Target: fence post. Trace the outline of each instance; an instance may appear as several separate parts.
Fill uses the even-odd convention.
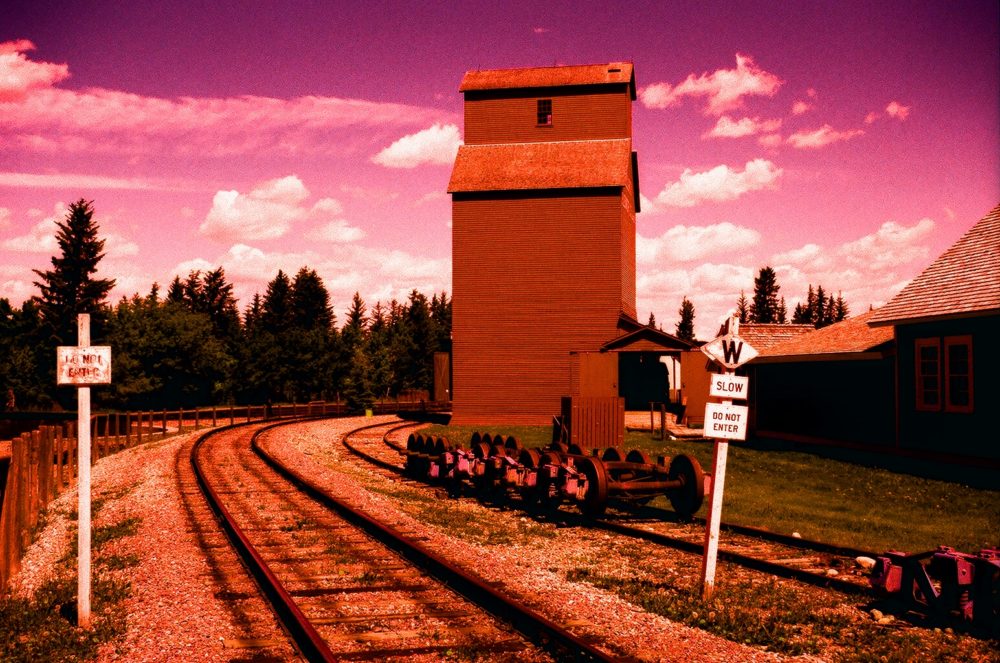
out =
[[[199,425],[199,408],[196,407],[194,410],[194,429],[195,431],[199,430],[200,426]]]
[[[26,437],[22,435],[11,440],[11,456],[3,502],[0,506],[0,589],[5,588],[8,580],[19,570],[21,548],[20,543],[20,534],[23,523],[22,516],[26,499],[24,493],[24,475],[26,455]]]

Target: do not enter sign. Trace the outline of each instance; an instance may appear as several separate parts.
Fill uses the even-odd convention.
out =
[[[712,403],[707,403],[705,413],[705,430],[706,436],[719,439],[746,440],[748,410],[746,406]]]

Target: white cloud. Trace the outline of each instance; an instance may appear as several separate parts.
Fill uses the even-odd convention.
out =
[[[933,231],[935,225],[934,221],[925,217],[912,226],[907,227],[892,221],[884,222],[876,232],[844,245],[839,252],[851,265],[877,271],[902,266],[928,257],[929,249],[919,243]]]
[[[865,124],[871,124],[875,122],[879,118],[879,114],[875,112],[869,112],[866,116],[864,120]]]
[[[698,337],[706,340],[714,336],[720,319],[734,306],[741,290],[751,297],[754,279],[762,266],[769,263],[774,269],[790,316],[796,304],[804,300],[809,286],[823,286],[828,295],[842,294],[853,315],[863,313],[870,305],[879,306],[896,294],[925,264],[930,250],[923,245],[935,227],[931,219],[922,219],[908,226],[891,221],[885,222],[874,232],[838,245],[826,247],[813,243],[772,255],[770,260],[761,261],[748,251],[741,252],[731,263],[710,262],[694,266],[688,265],[679,266],[672,259],[650,260],[648,255],[637,263],[637,307],[643,319],[652,310],[666,331],[673,331],[682,297],[687,296],[696,307],[695,325]],[[724,240],[723,224],[718,224],[705,240],[712,243],[713,237]],[[689,227],[677,235],[687,240],[697,240]],[[643,243],[651,241],[640,238],[640,252]],[[745,248],[754,246],[746,241]]]
[[[373,161],[388,168],[414,168],[424,163],[440,165],[452,164],[462,142],[459,128],[453,124],[435,124],[429,128],[400,138],[371,158]]]
[[[26,97],[31,90],[50,87],[69,76],[68,66],[64,64],[56,64],[30,61],[24,56],[25,52],[36,49],[31,41],[22,39],[17,41],[12,41],[0,43],[0,103],[20,101]]]
[[[697,77],[692,73],[682,82],[674,86],[664,82],[655,83],[640,90],[639,95],[640,100],[646,108],[662,109],[680,104],[683,97],[703,97],[707,99],[706,114],[717,115],[742,107],[744,96],[755,95],[773,97],[783,82],[777,76],[758,67],[750,56],[736,54],[736,69],[720,69],[710,74],[706,72]]]
[[[352,226],[344,219],[338,219],[328,222],[321,226],[313,229],[307,233],[307,238],[314,240],[339,243],[345,243],[357,241],[365,237],[365,233],[362,229]]]
[[[307,251],[292,253],[271,252],[242,243],[237,243],[212,262],[200,258],[177,265],[172,273],[184,277],[193,269],[208,270],[221,265],[234,286],[234,293],[244,308],[256,293],[264,294],[267,284],[280,269],[291,277],[303,266],[315,269],[322,279],[331,296],[331,301],[341,321],[356,290],[370,306],[379,300],[386,303],[393,298],[403,302],[411,290],[416,289],[429,296],[435,292],[451,289],[451,259],[437,259],[397,250],[366,247],[358,244],[334,243],[324,246],[321,251]]]
[[[905,120],[909,115],[911,107],[901,105],[896,101],[892,101],[887,106],[885,110],[888,115],[901,121]]]
[[[747,163],[743,171],[737,171],[724,164],[704,172],[696,173],[689,169],[685,169],[676,182],[670,184],[659,193],[656,199],[656,204],[678,207],[690,207],[705,201],[718,202],[733,200],[748,192],[774,188],[783,171],[770,161],[758,158]]]
[[[76,189],[119,189],[148,190],[173,188],[163,184],[140,178],[120,178],[107,176],[71,173],[43,174],[12,172],[0,172],[0,186],[23,188]]]
[[[3,240],[2,247],[10,251],[26,253],[41,253],[53,255],[59,250],[55,235],[58,231],[57,222],[65,218],[68,212],[68,206],[61,202],[55,204],[51,215],[46,216],[36,223],[26,234]],[[35,219],[43,213],[39,212]]]
[[[6,228],[10,225],[11,215],[9,208],[0,207],[0,229]]]
[[[275,239],[286,235],[294,224],[306,220],[316,223],[329,222],[344,212],[341,204],[333,198],[322,198],[310,207],[305,203],[311,193],[295,174],[263,182],[246,194],[233,190],[217,192],[214,197],[212,207],[199,229],[202,234],[220,240],[256,240]],[[319,236],[331,241],[354,241],[347,239],[348,230],[359,231],[346,226],[338,233],[326,235],[319,231]],[[341,239],[331,240],[335,234]]]
[[[697,260],[716,254],[746,249],[758,245],[761,239],[760,233],[754,229],[738,226],[728,222],[724,222],[707,226],[690,226],[678,225],[671,228],[658,237],[648,238],[641,235],[637,235],[637,264],[653,264],[661,261],[682,262]]]
[[[814,108],[814,105],[802,100],[798,100],[792,104],[791,113],[794,115],[801,115],[808,112]]]
[[[762,120],[758,118],[745,117],[735,121],[727,115],[723,115],[718,120],[715,126],[701,137],[704,138],[736,138],[753,135],[760,133],[770,133],[778,130],[782,123],[781,119],[772,119]]]
[[[23,54],[30,41],[0,45],[0,103],[4,103],[2,137],[7,146],[27,151],[109,153],[128,155],[180,155],[185,157],[216,158],[247,154],[260,155],[353,154],[385,139],[385,135],[407,128],[456,121],[453,113],[411,105],[317,96],[282,99],[246,95],[226,98],[159,98],[100,88],[69,90],[51,86],[66,76],[65,65],[31,62]]]
[[[803,131],[797,132],[788,137],[787,142],[797,149],[816,149],[821,148],[836,142],[845,141],[864,134],[864,131],[859,129],[855,130],[839,131],[833,129],[828,123],[818,129],[810,131]]]

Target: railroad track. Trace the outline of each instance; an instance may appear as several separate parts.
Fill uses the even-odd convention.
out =
[[[723,523],[724,535],[720,542],[719,556],[722,560],[772,575],[859,596],[871,596],[872,592],[867,578],[854,562],[858,556],[877,557],[874,553],[785,535],[730,523]],[[700,555],[703,551],[704,519],[696,518],[689,522],[678,522],[675,514],[664,510],[642,507],[662,518],[638,518],[623,512],[599,518],[587,518],[562,509],[557,517],[568,524],[588,526]],[[393,474],[405,476],[405,468],[400,462],[400,454],[405,454],[405,445],[396,438],[403,432],[420,424],[392,425],[381,434],[382,452],[374,442],[378,439],[377,429],[388,427],[376,425],[357,431],[357,441],[346,435],[342,442],[352,453]]]
[[[454,566],[392,527],[376,521],[352,506],[349,496],[333,495],[283,465],[267,451],[267,439],[279,428],[300,422],[298,421],[236,426],[204,434],[191,448],[190,461],[200,488],[224,531],[302,657],[311,661],[346,660],[385,660],[417,656],[442,656],[448,652],[490,656],[494,660],[615,660],[608,654],[498,592],[475,577]]]

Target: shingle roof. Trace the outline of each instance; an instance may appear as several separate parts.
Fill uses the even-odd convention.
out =
[[[868,311],[863,314],[846,319],[842,321],[777,343],[760,352],[758,359],[768,357],[810,356],[869,352],[894,339],[893,327],[873,327],[868,324],[877,311]],[[741,326],[740,333],[742,337],[744,327]]]
[[[871,322],[877,325],[890,324],[902,321],[926,320],[995,311],[1000,313],[1000,205],[998,205],[877,312]]]
[[[624,187],[630,183],[631,143],[629,139],[501,144],[465,145],[460,146],[448,188],[449,193],[464,192],[603,187]]]
[[[629,84],[631,97],[635,99],[635,88],[632,63],[624,62],[615,62],[602,64],[513,69],[479,70],[466,72],[459,89],[463,93],[472,90],[514,89],[579,85],[610,84]]]
[[[781,342],[815,330],[815,326],[808,324],[755,323],[740,323],[738,332],[738,336],[759,352]]]
[[[655,328],[643,326],[638,329],[605,342],[601,347],[601,351],[647,351],[686,350],[690,349],[696,345]]]

